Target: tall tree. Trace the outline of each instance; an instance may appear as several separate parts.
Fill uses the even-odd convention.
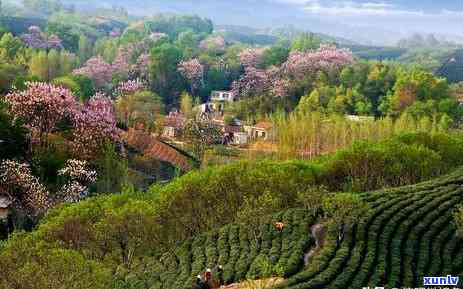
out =
[[[13,115],[23,120],[38,136],[41,145],[46,145],[48,140],[48,135],[58,129],[58,125],[62,122],[73,118],[77,108],[77,103],[70,90],[44,83],[34,83],[27,83],[27,89],[24,91],[10,93],[6,97],[6,101],[10,106],[10,110]]]
[[[326,216],[329,217],[332,222],[338,233],[338,241],[342,240],[347,229],[360,222],[364,219],[369,211],[368,205],[364,202],[361,199],[358,195],[349,193],[336,193],[332,195],[327,197],[323,201],[323,210]]]
[[[153,49],[151,53],[151,85],[154,91],[160,95],[164,103],[169,107],[178,104],[178,99],[180,92],[184,90],[184,82],[182,77],[177,68],[181,60],[182,56],[181,51],[174,45],[167,43],[165,43],[160,46]]]

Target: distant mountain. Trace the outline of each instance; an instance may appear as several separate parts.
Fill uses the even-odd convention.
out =
[[[292,26],[287,26],[275,28],[257,28],[241,25],[215,25],[215,31],[224,35],[227,41],[232,42],[236,41],[244,43],[262,45],[270,45],[276,43],[278,40],[283,39],[291,40],[298,36],[301,32],[307,32],[307,30],[298,29]],[[340,37],[336,37],[321,33],[313,33],[324,42],[329,43],[335,43],[342,46],[350,46],[359,45],[356,42],[346,39]]]
[[[231,1],[217,0],[159,0],[155,1],[141,0],[103,0],[99,1],[85,0],[63,0],[63,3],[72,4],[79,9],[89,9],[93,7],[106,7],[121,6],[126,8],[131,14],[145,16],[160,13],[195,14],[209,18],[217,25],[234,25],[253,27],[260,29],[294,26],[301,30],[316,32],[325,35],[333,35],[336,40],[349,39],[362,44],[373,45],[395,44],[398,39],[405,36],[396,31],[391,31],[370,27],[354,26],[348,23],[342,23],[309,16],[297,6],[272,0],[235,0]]]
[[[367,22],[362,24],[340,17],[320,17],[316,15],[311,15],[305,12],[300,5],[293,5],[304,1],[297,0],[175,0],[59,0],[65,5],[70,5],[78,9],[89,11],[97,7],[101,8],[124,7],[131,15],[146,16],[161,13],[194,14],[209,18],[217,25],[236,25],[254,27],[262,29],[267,28],[285,27],[291,25],[300,29],[334,36],[338,38],[349,39],[364,45],[382,46],[386,45],[391,46],[396,45],[399,40],[413,34],[413,24],[398,30],[396,25],[387,25],[391,22],[377,23],[372,18],[372,23]],[[421,25],[416,27],[420,32],[432,30],[432,26],[424,29]],[[449,34],[444,37],[453,40],[462,36],[453,36]],[[3,2],[20,2],[23,0],[3,0]]]

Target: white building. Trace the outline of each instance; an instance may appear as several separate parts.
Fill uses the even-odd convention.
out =
[[[211,94],[211,102],[233,102],[237,100],[237,99],[234,93],[230,91],[212,91]]]
[[[233,144],[238,145],[246,145],[248,142],[248,134],[245,132],[237,132],[239,133],[234,133],[233,138]]]
[[[265,140],[269,140],[273,138],[274,134],[273,128],[273,124],[271,122],[267,121],[262,121],[253,126],[245,126],[244,128],[248,135],[250,139],[256,140],[258,139]]]

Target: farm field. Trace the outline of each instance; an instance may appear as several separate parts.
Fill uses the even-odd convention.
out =
[[[452,221],[452,215],[454,208],[463,202],[463,168],[449,175],[432,181],[411,186],[363,194],[363,198],[369,203],[372,209],[370,214],[363,224],[356,225],[339,245],[335,239],[328,239],[323,247],[313,258],[307,267],[303,265],[304,254],[314,247],[314,239],[310,234],[310,227],[314,224],[314,220],[305,209],[294,209],[285,211],[273,216],[272,220],[284,222],[287,226],[280,234],[270,222],[263,227],[256,242],[251,231],[245,227],[236,225],[228,225],[217,231],[202,235],[186,242],[175,250],[175,254],[165,254],[159,264],[155,288],[190,288],[196,275],[201,274],[205,268],[213,268],[219,265],[224,266],[224,272],[221,278],[228,284],[248,279],[260,279],[270,275],[288,278],[274,288],[287,289],[328,288],[333,289],[385,286],[388,288],[413,287],[423,286],[423,276],[443,276],[447,274],[460,275],[463,271],[463,241],[457,237],[455,226]]]

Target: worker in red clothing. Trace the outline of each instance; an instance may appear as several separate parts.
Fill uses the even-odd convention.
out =
[[[204,274],[204,282],[206,286],[205,288],[209,289],[213,289],[214,288],[214,284],[213,275],[211,269],[207,268]]]
[[[274,225],[277,231],[282,232],[284,230],[285,226],[286,225],[282,222],[276,222]]]

